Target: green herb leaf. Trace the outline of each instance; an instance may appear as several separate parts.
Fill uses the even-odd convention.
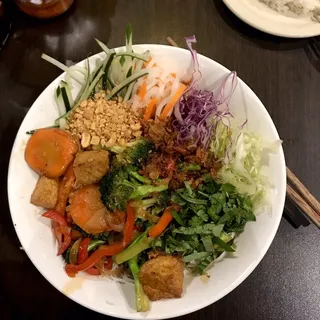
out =
[[[214,237],[212,240],[213,243],[218,245],[222,250],[223,248],[223,251],[229,252],[233,252],[235,251],[229,244],[225,243],[222,239],[218,237]]]
[[[171,210],[171,213],[175,221],[182,226],[184,225],[184,224],[179,214],[176,210]]]
[[[192,227],[180,227],[176,229],[173,230],[173,233],[176,234],[193,235],[197,234],[202,235],[212,235],[218,237],[219,237],[221,233],[224,226],[223,224],[219,224],[217,225],[213,224],[209,223],[211,224],[206,224],[202,226]]]
[[[208,256],[209,254],[206,252],[195,252],[191,254],[184,257],[183,260],[186,263],[197,260],[202,259]]]

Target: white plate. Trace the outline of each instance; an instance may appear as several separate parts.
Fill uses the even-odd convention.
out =
[[[42,210],[28,203],[38,176],[29,168],[24,160],[24,151],[28,137],[25,132],[31,129],[51,125],[58,114],[53,97],[54,90],[62,77],[61,75],[49,85],[37,99],[26,116],[18,132],[12,151],[9,168],[8,179],[8,194],[11,213],[16,232],[25,251],[35,266],[41,273],[53,286],[73,300],[84,306],[101,313],[120,318],[139,319],[162,319],[180,316],[198,310],[211,304],[223,297],[240,284],[256,267],[267,251],[276,233],[283,212],[286,186],[285,163],[282,147],[277,154],[270,157],[268,173],[276,188],[272,198],[272,211],[258,216],[256,222],[248,223],[243,234],[239,237],[237,251],[234,258],[227,257],[216,263],[210,272],[211,277],[208,283],[204,283],[199,277],[186,276],[183,295],[182,299],[172,299],[152,303],[151,311],[145,314],[136,313],[134,306],[134,288],[132,284],[108,279],[91,277],[80,273],[77,278],[72,279],[67,276],[64,270],[64,264],[61,258],[56,256],[57,250],[48,219],[39,217]],[[250,129],[270,139],[279,139],[276,129],[268,113],[258,98],[244,82],[240,80],[231,102],[231,109],[237,118],[243,118],[246,112]],[[133,48],[140,53],[148,48],[155,57],[170,57],[172,61],[172,71],[182,75],[190,64],[190,53],[183,49],[159,45],[140,45]],[[199,55],[200,68],[203,76],[201,87],[214,89],[221,80],[230,72],[226,68],[204,56]],[[98,56],[90,57],[92,63]]]
[[[305,38],[320,35],[320,24],[311,20],[310,17],[291,17],[283,15],[271,9],[257,0],[223,0],[227,7],[237,16],[242,20],[253,27],[266,33],[289,38]]]

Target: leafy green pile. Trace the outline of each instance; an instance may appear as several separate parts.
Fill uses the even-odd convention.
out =
[[[181,209],[177,212],[173,211],[174,221],[162,236],[156,240],[152,247],[163,250],[168,254],[178,254],[183,256],[184,261],[190,269],[199,274],[203,274],[208,267],[222,252],[234,252],[233,241],[235,234],[240,233],[244,230],[245,224],[249,221],[255,221],[255,216],[252,210],[252,202],[248,196],[239,195],[236,191],[235,187],[229,184],[218,184],[208,175],[206,175],[202,184],[196,189],[192,189],[188,182],[185,183],[185,188],[177,190],[171,197],[171,201],[179,205]]]

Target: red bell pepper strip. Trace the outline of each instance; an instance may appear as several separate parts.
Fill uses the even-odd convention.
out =
[[[65,217],[57,211],[55,210],[49,210],[42,214],[42,216],[48,218],[52,220],[56,226],[54,227],[58,230],[55,230],[55,231],[57,235],[57,232],[61,233],[63,236],[62,242],[59,243],[59,247],[57,255],[60,255],[70,246],[71,242],[71,229],[68,225]]]
[[[112,258],[108,257],[105,262],[104,265],[104,266],[107,270],[111,270],[113,266],[113,262]]]
[[[80,264],[81,264],[87,260],[88,258],[88,247],[91,240],[90,238],[86,238],[82,240],[79,247],[78,255],[78,259],[77,263]]]
[[[126,208],[127,217],[126,218],[126,222],[124,227],[123,238],[122,243],[123,241],[123,246],[125,247],[132,241],[132,237],[134,229],[135,217],[134,211],[130,203],[127,203]]]
[[[67,273],[70,277],[74,277],[76,274],[78,272],[86,270],[90,268],[102,258],[106,256],[112,256],[119,253],[120,252],[124,249],[123,243],[114,243],[116,244],[108,245],[103,245],[99,247],[96,251],[92,253],[86,261],[79,265],[67,264],[65,268],[65,269]]]

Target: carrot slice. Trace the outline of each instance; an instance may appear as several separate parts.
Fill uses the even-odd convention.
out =
[[[181,83],[178,89],[174,95],[171,99],[167,104],[162,112],[160,116],[160,119],[164,120],[168,115],[171,110],[175,105],[178,101],[185,91],[187,87],[186,85],[182,84]]]
[[[160,99],[156,98],[153,98],[148,104],[145,110],[144,116],[144,120],[150,120],[148,119],[153,118],[156,110],[156,104],[160,102]]]
[[[59,177],[65,173],[68,167],[73,160],[75,155],[78,151],[78,145],[71,135],[65,131],[59,129],[49,128],[47,129],[39,129],[32,135],[27,144],[25,151],[25,160],[32,169],[40,175],[44,175],[50,178],[55,178]]]
[[[141,102],[145,96],[147,91],[147,87],[146,82],[143,82],[139,91],[138,95],[140,99]]]
[[[146,67],[150,62],[152,59],[152,58],[150,55],[147,62],[145,62],[144,61],[143,68],[147,68]]]
[[[176,73],[171,73],[172,77],[175,78],[176,78]]]
[[[151,238],[155,238],[159,236],[163,232],[173,219],[173,217],[171,213],[171,210],[174,208],[172,207],[168,207],[164,212],[157,224],[152,227],[151,228],[149,231],[149,235]]]

